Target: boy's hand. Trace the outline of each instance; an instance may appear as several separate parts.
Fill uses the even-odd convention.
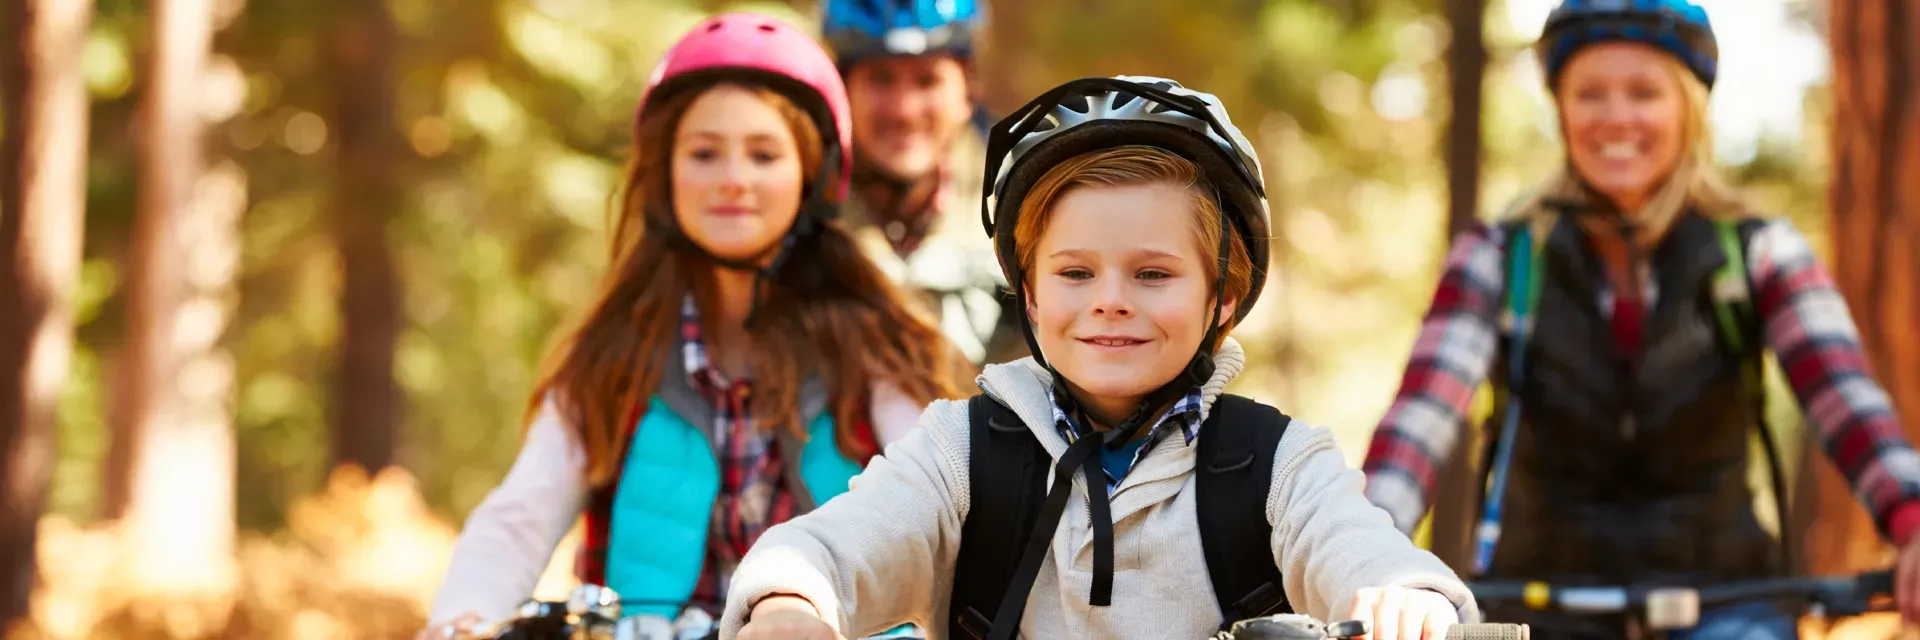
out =
[[[1434,591],[1412,588],[1389,587],[1361,589],[1357,594],[1350,618],[1368,622],[1370,631],[1365,640],[1442,640],[1451,625],[1459,623],[1458,614],[1453,604],[1444,596]]]
[[[748,621],[737,636],[739,640],[845,640],[820,618],[816,608],[809,601],[796,596],[775,595],[762,600],[753,607],[748,616]]]

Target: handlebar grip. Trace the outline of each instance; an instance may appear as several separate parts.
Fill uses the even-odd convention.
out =
[[[1530,628],[1523,624],[1489,623],[1479,624],[1458,624],[1451,626],[1446,634],[1446,640],[1530,640]]]
[[[1871,571],[1858,574],[1858,584],[1871,595],[1893,595],[1894,591],[1893,571]]]

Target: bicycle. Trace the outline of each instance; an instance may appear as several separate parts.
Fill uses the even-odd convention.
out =
[[[1890,571],[1872,571],[1849,575],[1775,578],[1723,582],[1698,587],[1649,585],[1639,586],[1554,586],[1545,582],[1505,580],[1468,582],[1470,588],[1483,607],[1499,602],[1522,604],[1531,610],[1586,615],[1624,614],[1628,619],[1630,637],[1639,635],[1640,630],[1655,633],[1692,629],[1698,625],[1701,611],[1719,606],[1762,601],[1787,601],[1806,606],[1808,613],[1816,618],[1860,616],[1867,613],[1892,610],[1893,576]]]
[[[612,589],[597,585],[580,585],[564,602],[529,600],[511,618],[477,626],[478,632],[471,636],[487,640],[707,640],[718,637],[718,622],[698,607],[686,607],[676,620],[656,614],[622,615],[622,606],[677,606],[681,603],[621,600]],[[1356,638],[1368,632],[1365,622],[1354,620],[1328,625],[1306,615],[1282,614],[1236,622],[1210,640],[1340,640]],[[1528,628],[1523,624],[1453,624],[1446,636],[1447,640],[1528,640]]]

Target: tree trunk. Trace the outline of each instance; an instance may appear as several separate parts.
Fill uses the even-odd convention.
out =
[[[232,284],[238,261],[237,219],[245,199],[242,173],[230,165],[213,172],[205,171],[204,124],[198,109],[214,23],[213,0],[152,0],[153,49],[140,113],[140,191],[129,265],[127,327],[123,350],[125,410],[116,417],[114,448],[126,465],[124,517],[130,588],[172,598],[192,598],[229,589],[233,575],[235,453],[230,418],[234,363],[219,345],[234,304]]]
[[[1445,145],[1449,182],[1448,239],[1468,229],[1478,220],[1478,201],[1481,171],[1483,79],[1488,56],[1484,40],[1485,0],[1446,0],[1445,12],[1450,32],[1448,55],[1451,106]]]
[[[410,152],[400,137],[394,110],[397,92],[394,69],[397,31],[381,0],[341,0],[328,45],[338,139],[333,229],[344,282],[339,308],[342,320],[340,359],[333,391],[331,456],[333,464],[355,463],[372,474],[396,463],[400,393],[392,370],[401,324],[398,278],[386,235],[387,225],[402,212],[404,194],[400,169]]]
[[[1031,4],[1017,0],[994,0],[987,5],[986,33],[976,36],[977,59],[974,76],[979,100],[995,116],[1007,114],[1033,98],[1022,86],[1023,70],[1030,66],[1022,52],[1031,49],[1029,24],[1032,12],[1043,10],[1038,2]]]
[[[1445,10],[1451,34],[1448,56],[1451,104],[1445,147],[1449,179],[1448,242],[1477,222],[1482,140],[1481,126],[1483,78],[1487,59],[1483,31],[1485,0],[1447,0]],[[1430,524],[1431,550],[1458,573],[1468,576],[1471,570],[1472,528],[1478,505],[1477,427],[1462,424],[1454,446],[1439,476]]]
[[[1914,92],[1920,69],[1920,52],[1914,39],[1920,35],[1920,9],[1906,0],[1832,0],[1830,10],[1834,108],[1832,137],[1834,170],[1830,196],[1835,278],[1861,331],[1873,373],[1890,394],[1910,440],[1920,433],[1920,340],[1913,332],[1920,323],[1920,261],[1914,257],[1920,242],[1920,116],[1920,104]],[[1800,475],[1797,525],[1803,527],[1807,569],[1815,574],[1886,567],[1890,552],[1818,443],[1810,442]]]
[[[29,613],[29,598],[37,582],[36,535],[56,456],[54,441],[57,396],[67,377],[73,337],[72,295],[79,272],[85,216],[85,182],[89,102],[80,69],[82,44],[90,22],[92,3],[79,0],[4,0],[0,10],[0,110],[5,116],[0,142],[0,636]]]

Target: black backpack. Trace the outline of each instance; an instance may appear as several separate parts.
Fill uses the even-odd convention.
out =
[[[1048,473],[1055,462],[1013,410],[983,394],[969,399],[969,468],[971,509],[963,525],[950,604],[949,636],[957,638],[1011,638],[1017,629],[992,629],[994,618],[1004,602],[1024,607],[1058,519],[1041,540],[1031,540],[1046,496]],[[1271,526],[1265,517],[1276,449],[1291,419],[1273,408],[1239,395],[1219,395],[1194,444],[1199,447],[1195,470],[1198,524],[1207,567],[1222,615],[1222,630],[1233,621],[1293,611],[1285,598],[1280,570],[1270,561],[1251,561],[1271,558]],[[1009,626],[1017,628],[1019,611]]]

